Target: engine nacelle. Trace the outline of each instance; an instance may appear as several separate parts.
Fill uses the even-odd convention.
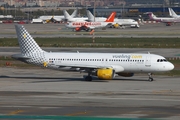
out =
[[[134,76],[134,73],[116,73],[120,76],[126,77],[130,77]]]
[[[75,30],[76,31],[80,31],[82,29],[80,27],[76,27]]]
[[[117,23],[115,24],[113,24],[114,29],[115,28],[118,28],[119,26],[119,24]]]
[[[98,69],[96,73],[96,74],[99,79],[106,80],[112,80],[114,77],[115,73],[113,69],[108,68],[106,69]]]

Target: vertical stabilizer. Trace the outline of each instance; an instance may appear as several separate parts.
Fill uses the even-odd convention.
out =
[[[105,22],[114,22],[114,17],[115,19],[116,12],[112,12],[108,18],[107,18]]]
[[[92,13],[88,10],[86,10],[88,18],[88,21],[93,22],[94,21],[95,23],[94,18],[94,17]]]
[[[72,18],[66,10],[63,10],[64,18],[69,21],[71,20],[69,19],[73,19]]]
[[[78,9],[75,9],[73,13],[71,15],[72,18],[76,17],[78,12]]]
[[[179,17],[174,11],[172,8],[168,8],[169,12],[169,14],[170,16],[175,18]]]
[[[34,40],[32,37],[27,31],[24,27],[25,26],[19,25],[15,25],[17,35],[18,39],[19,47],[20,45],[21,54],[26,55],[30,54],[43,52],[43,51],[39,46]]]
[[[157,17],[151,12],[148,12],[144,14],[147,14],[150,20],[155,20]]]

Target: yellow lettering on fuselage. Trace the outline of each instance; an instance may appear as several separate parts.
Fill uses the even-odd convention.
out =
[[[141,59],[142,57],[142,55],[131,55],[131,58],[136,59]]]

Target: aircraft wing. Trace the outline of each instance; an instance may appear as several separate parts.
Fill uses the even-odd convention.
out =
[[[111,66],[105,66],[99,65],[101,66],[93,65],[83,65],[75,64],[71,65],[67,64],[61,64],[63,65],[58,65],[56,66],[63,67],[68,67],[81,68],[90,68],[94,69],[103,68],[109,68]],[[50,63],[50,65],[51,65],[51,64]]]
[[[53,20],[54,22],[58,22],[62,21],[62,18],[58,18],[54,17]]]
[[[71,65],[67,64],[64,64],[60,65],[56,65],[60,67],[58,68],[65,67],[69,67],[83,69],[95,69],[108,68],[113,68],[115,71],[122,72],[124,71],[124,68],[122,66],[116,65],[89,65],[75,64]]]

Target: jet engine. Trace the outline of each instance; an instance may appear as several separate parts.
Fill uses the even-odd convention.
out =
[[[76,31],[80,31],[82,29],[80,27],[76,27],[75,30]]]
[[[134,73],[116,73],[120,76],[126,77],[130,77],[134,76]]]
[[[115,24],[113,24],[114,29],[115,28],[119,28],[119,24],[117,23]]]
[[[106,69],[99,69],[96,71],[96,75],[99,79],[106,80],[112,80],[113,79],[115,75],[115,71],[113,69],[107,68],[108,69],[104,68]]]

